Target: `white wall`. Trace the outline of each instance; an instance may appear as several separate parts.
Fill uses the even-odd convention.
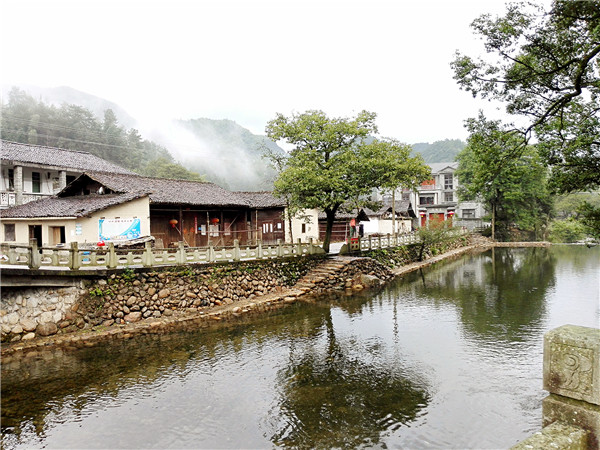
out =
[[[143,197],[123,204],[114,206],[95,213],[89,217],[79,218],[50,218],[28,219],[18,219],[2,218],[0,229],[0,242],[6,242],[4,232],[4,224],[15,223],[15,233],[16,241],[10,243],[29,244],[29,225],[42,225],[42,245],[46,246],[53,245],[52,227],[65,227],[65,235],[66,243],[77,242],[81,244],[97,244],[99,237],[99,220],[103,218],[107,219],[126,218],[139,218],[141,223],[141,232],[142,236],[150,235],[149,198]]]
[[[315,242],[319,240],[318,209],[306,209],[292,219],[292,233],[294,242],[297,242],[299,238],[303,242],[308,242],[311,237]],[[288,228],[288,223],[287,219],[285,223],[286,231],[286,242],[291,242],[290,234]],[[305,224],[305,233],[302,232],[302,225]]]

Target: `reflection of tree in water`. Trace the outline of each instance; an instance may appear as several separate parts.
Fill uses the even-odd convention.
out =
[[[547,292],[555,283],[555,269],[556,261],[552,253],[546,248],[502,249],[489,251],[470,260],[466,259],[444,270],[438,269],[425,274],[422,281],[414,284],[416,293],[435,299],[458,305],[461,319],[465,327],[478,335],[501,339],[514,340],[526,339],[531,326],[538,324],[543,317],[545,306],[544,299]]]
[[[395,362],[388,364],[367,363],[360,358],[361,350],[356,348],[350,350],[336,340],[330,309],[326,317],[327,344],[319,347],[317,342],[311,342],[297,354],[291,353],[289,365],[279,372],[279,384],[281,391],[281,399],[277,408],[272,413],[270,427],[276,429],[269,438],[275,445],[305,448],[352,448],[362,445],[385,445],[380,441],[386,431],[395,429],[414,420],[429,401],[429,394],[425,389],[402,375]]]

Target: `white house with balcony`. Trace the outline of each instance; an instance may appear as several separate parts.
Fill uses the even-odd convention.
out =
[[[424,182],[415,190],[403,189],[396,192],[396,200],[410,201],[416,215],[415,226],[424,226],[430,223],[447,221],[456,226],[461,226],[471,229],[484,226],[483,218],[485,211],[483,204],[476,202],[459,202],[457,190],[458,186],[458,179],[455,173],[459,163],[453,162],[447,163],[433,163],[429,164],[432,174],[432,178]],[[390,195],[377,194],[376,199],[385,201]]]
[[[60,191],[70,182],[86,171],[106,172],[120,174],[132,174],[134,173],[117,165],[109,162],[87,152],[35,145],[18,143],[0,140],[0,209],[24,204],[30,201],[50,196]]]

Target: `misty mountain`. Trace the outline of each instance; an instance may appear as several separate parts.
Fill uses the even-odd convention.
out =
[[[444,139],[446,140],[436,141],[431,144],[429,143],[417,143],[412,145],[414,155],[415,154],[421,154],[426,163],[430,163],[453,162],[460,151],[465,148],[466,143],[459,139]]]
[[[18,87],[36,100],[49,105],[58,106],[65,104],[82,106],[93,113],[97,118],[102,119],[106,110],[111,109],[122,126],[128,129],[136,126],[136,120],[117,104],[108,100],[65,86],[51,88],[47,88],[30,85],[19,85]],[[11,85],[2,85],[1,92],[4,99],[8,98],[8,94],[13,86]]]
[[[231,190],[246,190],[250,191],[271,190],[276,174],[263,157],[266,150],[278,154],[285,153],[278,145],[265,136],[256,135],[233,121],[226,119],[218,120],[206,118],[175,121],[181,128],[192,134],[197,141],[192,147],[173,154],[177,159],[189,169],[200,174],[205,178]]]

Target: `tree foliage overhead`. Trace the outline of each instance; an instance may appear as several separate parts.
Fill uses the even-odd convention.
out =
[[[523,149],[530,137],[535,136],[539,143],[539,149],[553,170],[553,183],[556,190],[564,192],[597,188],[600,183],[600,1],[554,0],[548,12],[542,6],[531,3],[515,3],[509,5],[503,17],[494,18],[485,14],[472,23],[473,30],[483,39],[489,59],[475,59],[458,53],[452,64],[456,79],[461,87],[474,95],[505,102],[507,113],[527,118],[526,124],[519,128],[523,136]]]
[[[0,133],[2,139],[15,142],[68,149],[85,151],[143,175],[166,178],[199,179],[198,174],[189,171],[174,161],[172,156],[166,148],[148,140],[143,139],[137,130],[133,128],[126,130],[120,125],[113,111],[109,109],[105,111],[103,120],[99,120],[90,110],[77,105],[65,104],[59,107],[48,105],[35,99],[19,89],[13,88],[9,93],[7,103],[2,105],[0,111],[2,122]]]
[[[482,116],[467,121],[467,127],[471,133],[466,147],[457,157],[459,164],[456,173],[459,179],[458,193],[462,200],[482,200],[492,214],[493,227],[497,226],[500,237],[506,238],[511,228],[532,233],[538,237],[544,229],[551,213],[551,201],[547,186],[547,170],[535,148],[531,146],[524,147],[519,157],[514,157],[513,150],[518,144],[519,136],[504,129],[499,121],[488,121]]]

